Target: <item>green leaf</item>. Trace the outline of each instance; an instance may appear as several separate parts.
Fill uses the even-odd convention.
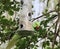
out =
[[[57,46],[58,42],[57,41],[54,42]]]
[[[9,10],[8,13],[9,15],[13,15],[15,13],[11,10]]]
[[[49,41],[44,41],[43,43],[43,47],[49,46],[50,45]]]
[[[45,49],[53,49],[51,47],[47,46],[46,45]]]
[[[33,48],[35,46],[32,44],[30,44],[30,47]]]
[[[33,23],[33,27],[40,26],[40,22],[36,21]]]
[[[37,49],[36,45],[35,47],[34,45],[34,49]]]

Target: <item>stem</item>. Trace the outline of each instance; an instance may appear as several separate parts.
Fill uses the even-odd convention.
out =
[[[50,0],[47,0],[47,8],[49,4],[49,2]]]
[[[55,28],[55,32],[52,44],[52,49],[54,49],[54,44],[56,40],[57,34],[60,32],[58,31],[57,33],[57,26],[59,22],[60,24],[60,14],[59,9],[60,11],[59,5],[58,6],[58,12],[57,10],[58,16],[58,20],[57,20]],[[59,4],[60,4],[60,0],[58,2],[58,4]],[[59,29],[58,28],[58,30],[59,30]]]
[[[59,37],[59,48],[60,46],[60,32],[59,34],[60,30],[60,10],[59,12],[60,8],[60,0],[58,0],[58,13],[59,25],[59,29],[58,27],[59,31],[58,29]]]
[[[42,49],[44,49],[43,46],[43,42],[42,45]]]
[[[60,34],[59,36],[59,48],[60,46]]]
[[[56,40],[57,34],[56,36],[57,29],[58,21],[57,19],[55,28],[54,37],[52,43],[52,49],[54,49],[54,45]]]

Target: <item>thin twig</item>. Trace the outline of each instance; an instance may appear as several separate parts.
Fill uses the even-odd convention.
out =
[[[55,28],[54,37],[52,43],[52,49],[54,49],[54,45],[56,40],[56,36],[58,36],[56,34],[57,30],[58,20],[57,20]]]
[[[50,0],[47,0],[47,8],[49,4],[49,2]]]
[[[58,30],[56,34],[59,38],[59,48],[60,46],[60,32],[59,34],[60,30],[60,24]]]
[[[58,19],[56,23],[55,30],[54,38],[52,44],[52,49],[54,49],[54,45],[56,40],[57,35],[59,32],[57,32],[57,25],[58,25],[60,18],[60,12],[59,11],[60,9],[58,4],[58,12],[57,10],[58,15]],[[60,0],[57,2],[60,3]],[[58,30],[59,31],[59,28]]]
[[[55,12],[57,11],[55,10],[53,10],[49,12],[40,16],[36,18],[34,18],[33,17],[32,22],[35,21],[35,20],[40,18],[50,13]]]

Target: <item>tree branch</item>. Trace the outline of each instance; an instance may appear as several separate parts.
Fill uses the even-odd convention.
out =
[[[35,20],[40,18],[50,13],[55,12],[57,11],[55,10],[53,10],[49,12],[40,16],[36,18],[34,18],[33,17],[32,22],[35,21]]]
[[[58,12],[57,10],[58,15],[58,19],[56,23],[55,30],[55,32],[52,44],[52,49],[54,49],[54,45],[56,40],[57,34],[59,33],[60,27],[60,10],[59,12],[60,8],[59,7],[60,5],[58,5]],[[58,28],[57,24],[58,25],[59,22],[59,27],[57,32],[57,26]],[[60,3],[60,0],[57,2]]]

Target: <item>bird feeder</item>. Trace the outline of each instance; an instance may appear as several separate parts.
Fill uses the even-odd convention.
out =
[[[33,33],[32,22],[28,20],[32,19],[31,18],[32,5],[32,4],[31,0],[22,0],[20,1],[24,3],[23,4],[21,8],[23,9],[21,11],[20,9],[20,14],[19,23],[19,27],[20,33],[26,33],[24,34],[29,33]]]

